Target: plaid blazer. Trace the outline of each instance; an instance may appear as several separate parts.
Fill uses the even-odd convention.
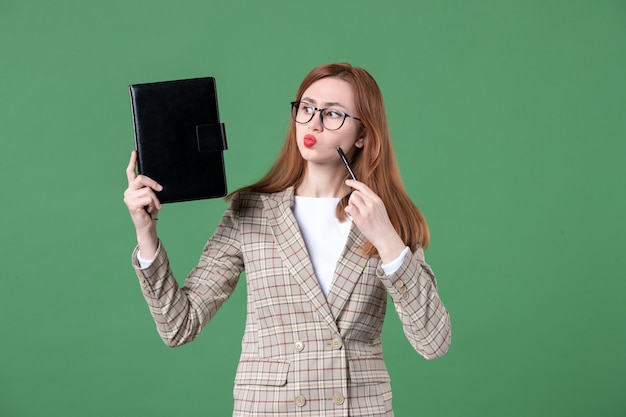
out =
[[[165,249],[160,245],[154,262],[147,269],[139,269],[135,252],[133,260],[143,293],[162,339],[168,346],[178,346],[194,339],[232,293],[241,274],[245,270],[247,293],[247,315],[240,359],[235,378],[233,416],[392,416],[390,380],[383,358],[380,338],[389,294],[402,323],[407,338],[416,351],[427,359],[437,358],[447,351],[450,341],[449,316],[437,293],[435,278],[420,249],[406,257],[398,271],[388,277],[382,270],[380,258],[364,256],[359,249],[365,239],[353,224],[337,266],[328,297],[324,296],[316,278],[307,250],[291,208],[294,200],[293,188],[273,194],[241,192],[234,195],[214,234],[207,242],[198,264],[190,273],[183,287],[179,287],[171,272]]]

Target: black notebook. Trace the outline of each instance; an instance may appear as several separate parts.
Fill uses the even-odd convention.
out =
[[[156,194],[162,203],[166,203],[223,197],[227,192],[225,169],[223,153],[227,146],[224,124],[220,123],[215,81],[213,77],[189,79],[129,85],[136,148],[138,153],[138,171],[160,183],[164,189]]]

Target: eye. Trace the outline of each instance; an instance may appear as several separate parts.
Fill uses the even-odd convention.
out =
[[[344,113],[340,111],[332,109],[327,109],[324,113],[324,117],[334,119],[339,119],[344,117]]]
[[[301,111],[307,114],[311,114],[315,112],[315,107],[307,103],[300,103],[299,111]]]

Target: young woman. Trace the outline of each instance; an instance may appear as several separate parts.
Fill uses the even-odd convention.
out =
[[[158,238],[155,221],[161,206],[155,192],[162,188],[153,180],[135,173],[136,155],[133,151],[127,171],[129,184],[124,199],[136,229],[138,245],[132,258],[144,295],[163,341],[171,347],[192,341],[232,293],[242,272],[246,271],[247,315],[240,360],[235,379],[234,416],[392,416],[390,380],[384,363],[380,338],[389,293],[410,344],[426,359],[438,358],[447,352],[450,342],[449,314],[438,296],[434,274],[424,259],[423,249],[429,244],[429,232],[424,217],[405,192],[394,156],[381,91],[373,78],[365,70],[342,63],[318,66],[305,77],[292,104],[293,121],[280,154],[267,175],[258,182],[232,193],[228,209],[205,247],[197,267],[191,271],[182,289],[172,275],[165,248]],[[340,147],[350,161],[357,180],[350,179],[336,148]]]

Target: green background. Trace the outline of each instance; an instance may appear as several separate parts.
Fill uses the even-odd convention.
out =
[[[0,251],[2,270],[0,293],[0,416],[227,416],[232,410],[232,387],[245,315],[245,288],[243,284],[194,343],[177,349],[166,348],[158,337],[129,261],[135,235],[121,196],[126,185],[124,170],[134,144],[127,84],[213,75],[217,80],[222,121],[226,123],[230,148],[225,155],[230,190],[254,181],[268,169],[282,143],[289,119],[289,105],[302,78],[310,68],[325,62],[347,61],[370,70],[383,89],[397,156],[408,191],[429,220],[433,239],[426,256],[438,276],[440,293],[451,314],[454,341],[448,355],[430,363],[412,351],[392,310],[386,320],[383,343],[394,390],[394,404],[397,416],[626,416],[626,228],[624,218],[626,211],[626,2],[605,0],[455,1],[127,1],[0,1]],[[226,206],[221,199],[165,206],[159,226],[180,282],[193,266]]]

